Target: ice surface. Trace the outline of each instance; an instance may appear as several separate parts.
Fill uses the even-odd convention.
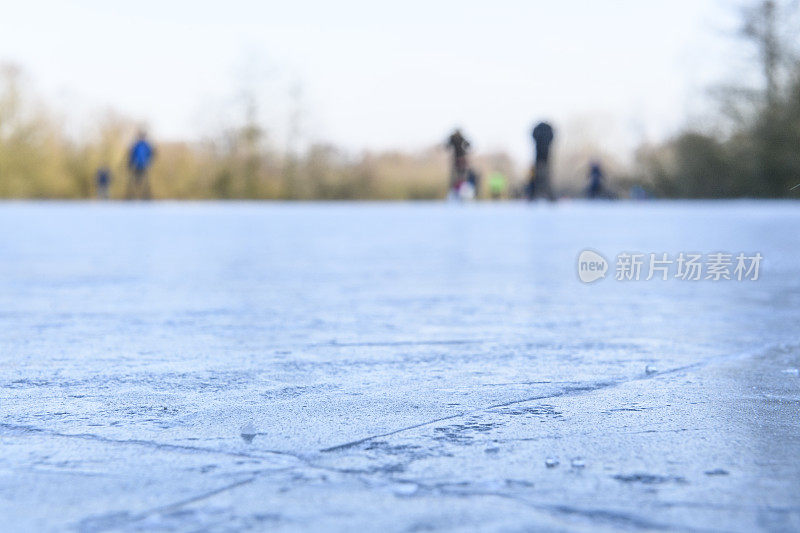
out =
[[[800,368],[800,211],[797,204],[773,202],[597,204],[575,202],[555,205],[331,204],[0,204],[0,507],[4,531],[301,530],[333,531],[674,529],[743,531],[800,529],[800,379],[787,369]],[[764,262],[757,282],[616,282],[611,268],[605,280],[586,286],[576,276],[576,257],[588,247],[612,261],[620,252],[762,252]]]

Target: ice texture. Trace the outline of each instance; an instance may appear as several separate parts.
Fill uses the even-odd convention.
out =
[[[3,531],[209,531],[648,530],[788,531],[800,529],[800,381],[791,370],[800,367],[800,208],[791,202],[690,202],[506,204],[55,203],[0,203],[0,510]],[[613,266],[617,253],[760,252],[764,258],[758,282],[615,281]],[[605,279],[585,285],[577,278],[576,258],[584,248],[601,252],[611,265]]]

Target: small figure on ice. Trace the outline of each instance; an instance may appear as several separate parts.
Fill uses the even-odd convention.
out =
[[[612,200],[617,198],[616,194],[606,186],[606,177],[602,167],[599,161],[595,160],[590,163],[588,176],[589,184],[587,188],[587,198],[591,200],[598,199],[603,199]]]
[[[604,174],[599,162],[594,161],[590,164],[589,175],[589,184],[587,192],[588,199],[598,199],[602,193],[604,188],[603,184],[604,178]]]
[[[505,175],[497,170],[488,175],[488,185],[490,196],[492,200],[499,200],[505,196],[508,185],[508,181]]]
[[[126,196],[127,199],[140,198],[146,200],[151,199],[151,191],[148,176],[148,172],[155,154],[155,150],[148,140],[145,131],[140,131],[136,140],[130,149],[128,159],[128,168],[130,174]]]
[[[532,132],[532,137],[534,144],[534,165],[533,165],[526,195],[529,200],[532,200],[541,195],[551,201],[555,200],[551,185],[550,164],[550,151],[554,136],[554,131],[551,125],[546,122],[540,122],[534,128]]]
[[[111,172],[108,166],[104,165],[97,170],[95,178],[96,186],[96,195],[99,200],[109,200],[109,191],[111,179]]]
[[[467,200],[474,199],[476,195],[478,178],[477,174],[469,168],[468,159],[467,155],[471,147],[470,143],[463,135],[460,129],[456,128],[446,142],[446,146],[452,153],[452,162],[450,180],[450,185],[448,195],[448,199]]]

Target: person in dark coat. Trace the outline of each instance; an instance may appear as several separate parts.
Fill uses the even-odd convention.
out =
[[[551,125],[546,122],[541,122],[534,127],[532,132],[532,136],[534,144],[534,163],[528,188],[528,198],[531,200],[538,196],[542,196],[551,201],[555,200],[551,185],[550,164],[550,153],[551,147],[554,137],[554,131]]]
[[[95,176],[96,188],[96,194],[98,199],[105,200],[109,200],[109,190],[111,179],[111,170],[106,166],[101,166],[97,171]]]
[[[450,181],[450,188],[451,192],[458,192],[458,189],[463,182],[467,180],[468,176],[468,167],[467,155],[471,146],[469,142],[463,135],[460,129],[455,129],[446,142],[446,146],[452,153],[452,163]]]
[[[600,165],[597,161],[591,162],[589,173],[589,184],[587,192],[588,199],[596,199],[600,197],[603,192],[604,187],[603,186],[604,175]]]

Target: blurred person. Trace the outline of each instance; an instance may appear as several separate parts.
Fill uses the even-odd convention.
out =
[[[467,173],[467,183],[472,187],[473,191],[473,197],[475,198],[479,197],[480,189],[481,176],[476,170],[472,168],[468,168]]]
[[[549,201],[554,201],[555,197],[552,190],[549,161],[551,144],[554,138],[554,131],[551,125],[546,122],[540,122],[533,128],[532,135],[535,149],[534,162],[528,189],[528,199],[531,200],[538,196],[546,197]]]
[[[474,200],[478,197],[479,191],[480,175],[473,169],[468,167],[465,171],[465,179],[461,179],[457,184],[451,195],[451,198],[463,201],[469,201]]]
[[[501,172],[495,171],[488,175],[488,181],[489,193],[492,200],[500,200],[504,195],[507,188],[507,179]]]
[[[452,163],[450,181],[450,196],[457,195],[463,183],[467,182],[469,169],[468,165],[467,156],[471,146],[469,142],[463,135],[460,129],[456,128],[446,142],[446,146],[452,153],[453,158]]]
[[[527,181],[524,187],[524,195],[527,200],[532,201],[536,196],[536,170],[535,165],[532,165],[529,172]]]
[[[604,180],[604,175],[600,163],[594,160],[590,165],[589,174],[588,173],[589,185],[587,191],[587,197],[590,199],[595,199],[600,198],[604,190],[603,182]]]
[[[450,198],[463,201],[470,201],[476,199],[476,191],[470,180],[466,180],[461,182],[454,196]]]
[[[130,148],[128,159],[128,168],[130,174],[126,196],[127,199],[140,198],[146,200],[151,199],[151,191],[148,176],[148,172],[155,154],[155,150],[152,145],[148,142],[145,131],[140,131],[136,140]]]
[[[96,194],[98,199],[103,200],[109,200],[109,191],[110,183],[112,178],[110,169],[104,165],[97,169],[95,178],[96,186]]]

